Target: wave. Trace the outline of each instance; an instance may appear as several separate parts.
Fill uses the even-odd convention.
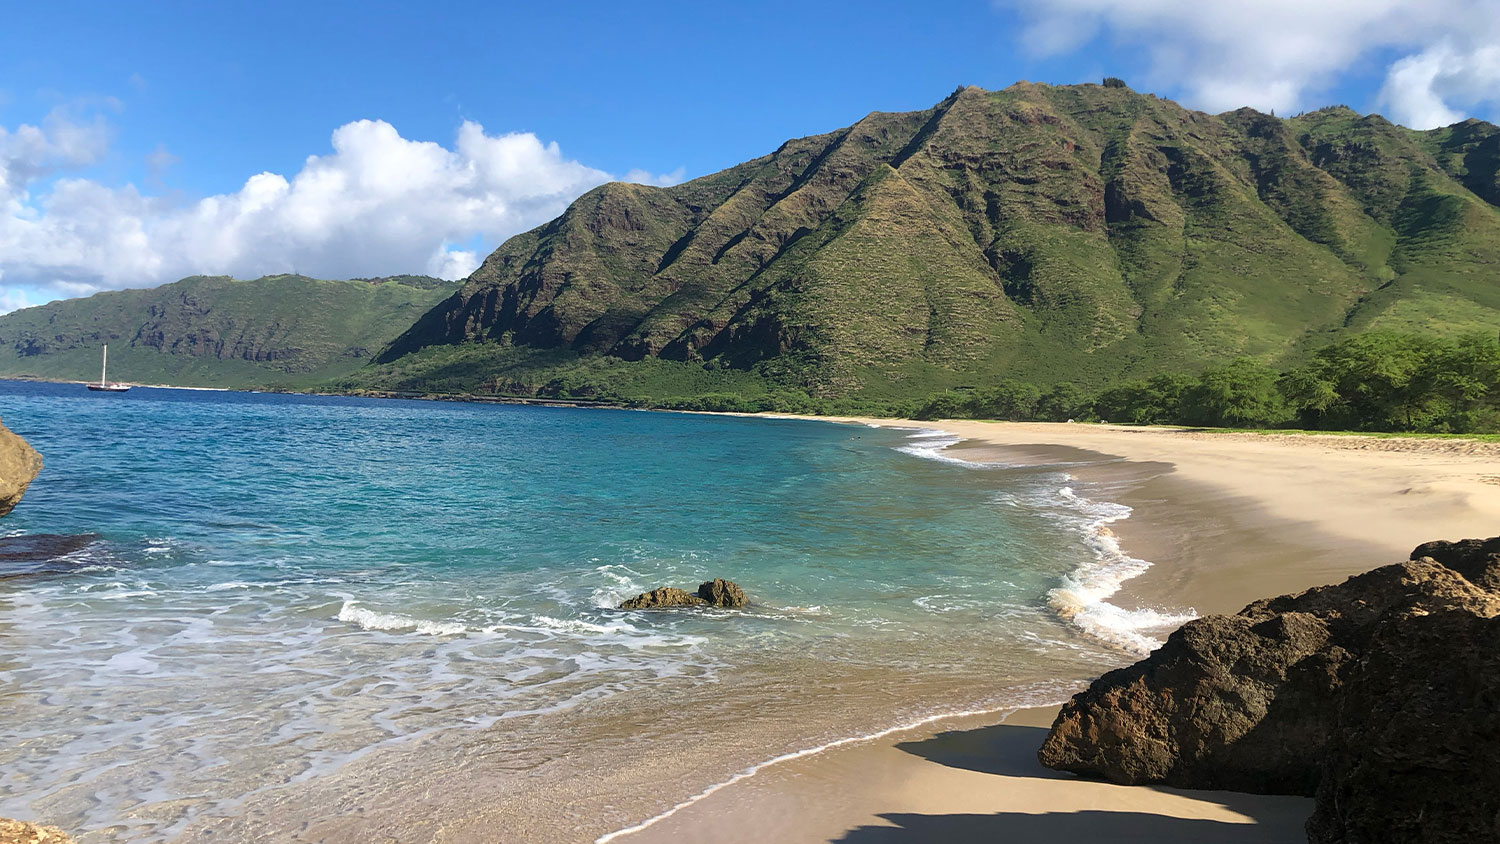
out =
[[[922,429],[908,436],[906,445],[898,446],[897,451],[919,457],[971,468],[1012,468],[1013,464],[997,461],[975,461],[967,460],[945,453],[948,448],[961,442],[962,438],[938,429]]]
[[[376,631],[390,631],[409,630],[426,635],[458,635],[466,633],[468,629],[465,625],[453,622],[441,622],[419,619],[397,613],[384,613],[358,606],[356,601],[345,600],[336,618],[341,621],[354,624],[362,629]]]
[[[1142,632],[1174,628],[1198,616],[1192,609],[1166,611],[1150,608],[1128,610],[1110,603],[1108,599],[1120,591],[1126,581],[1144,574],[1153,564],[1125,553],[1109,525],[1129,517],[1134,510],[1126,505],[1081,497],[1068,485],[1057,491],[1061,501],[1084,518],[1086,541],[1093,552],[1093,558],[1083,562],[1063,578],[1063,583],[1048,594],[1049,605],[1058,615],[1094,637],[1136,654],[1145,655],[1161,645],[1160,641]]]
[[[1145,632],[1170,629],[1197,617],[1195,610],[1124,609],[1106,600],[1120,591],[1125,582],[1146,572],[1153,564],[1125,553],[1109,526],[1130,516],[1134,510],[1126,505],[1081,497],[1069,486],[1063,486],[1051,504],[1059,504],[1077,516],[1093,555],[1064,577],[1062,584],[1048,594],[1048,604],[1058,615],[1092,637],[1135,654],[1146,655],[1162,643]],[[963,439],[939,429],[924,429],[909,436],[907,444],[896,448],[903,453],[971,468],[1016,468],[1015,464],[963,460],[945,453],[946,449]],[[928,596],[917,600],[917,606],[940,612],[945,611],[924,603],[940,596]],[[1004,504],[1020,505],[1013,495],[1000,498]],[[1067,462],[1047,466],[1075,465]]]

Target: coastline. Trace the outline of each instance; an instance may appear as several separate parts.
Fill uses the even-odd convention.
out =
[[[1500,519],[1500,444],[1467,441],[1217,433],[1082,424],[896,420],[853,417],[806,417],[868,426],[940,430],[961,439],[946,452],[963,460],[1028,465],[1069,460],[1068,472],[1093,493],[1132,508],[1132,516],[1111,526],[1126,553],[1153,562],[1144,573],[1125,582],[1109,600],[1125,609],[1192,606],[1200,613],[1232,613],[1253,600],[1324,584],[1403,558],[1421,541],[1491,535]],[[1049,841],[1084,835],[1112,840],[1264,842],[1302,842],[1311,799],[1119,786],[1043,769],[1034,757],[1058,706],[949,718],[764,765],[665,814],[597,840],[633,844],[691,839],[708,842],[788,841],[792,842]]]

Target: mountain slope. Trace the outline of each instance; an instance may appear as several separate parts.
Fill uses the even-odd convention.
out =
[[[421,276],[329,282],[289,274],[250,281],[197,276],[152,289],[103,292],[86,298],[61,301],[0,316],[0,374],[77,380],[97,379],[101,344],[110,344],[111,379],[190,386],[307,386],[353,372],[428,309],[453,291],[456,284]]]
[[[1020,84],[996,93],[964,87],[930,110],[898,114],[874,113],[847,129],[788,142],[769,155],[670,189],[610,183],[581,196],[560,218],[502,244],[464,284],[399,337],[361,378],[387,386],[450,384],[521,390],[585,359],[608,380],[633,371],[624,361],[733,372],[826,395],[909,395],[1005,375],[1039,381],[1108,379],[1190,369],[1243,355],[1279,362],[1347,332],[1379,327],[1443,331],[1500,329],[1500,151],[1496,127],[1475,121],[1421,134],[1338,107],[1284,120],[1245,109],[1213,117],[1117,86]],[[495,377],[524,369],[525,379]]]

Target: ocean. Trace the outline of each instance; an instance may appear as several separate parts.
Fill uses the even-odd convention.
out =
[[[1180,611],[1118,610],[1107,598],[1147,564],[1122,553],[1107,527],[1130,512],[1071,476],[1069,465],[1019,466],[958,460],[943,433],[785,419],[138,388],[124,394],[91,394],[78,385],[0,381],[0,418],[43,453],[47,466],[0,533],[91,535],[62,562],[0,578],[0,815],[56,823],[88,842],[421,839],[442,830],[454,840],[582,841],[640,822],[771,759],[946,714],[1054,702],[1154,644],[1147,632],[1183,621]],[[688,588],[717,576],[739,582],[754,604],[741,611],[624,612],[612,608],[625,598],[662,584]]]

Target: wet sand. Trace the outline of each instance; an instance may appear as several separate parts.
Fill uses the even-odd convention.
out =
[[[1134,507],[1133,517],[1114,526],[1125,551],[1155,564],[1111,600],[1121,606],[1194,606],[1200,613],[1233,612],[1251,600],[1320,585],[1405,557],[1420,542],[1500,534],[1500,444],[1463,441],[1215,433],[1105,425],[846,419],[867,424],[935,428],[966,438],[952,453],[967,460],[1024,463],[1075,461],[1069,471],[1098,495]],[[1054,707],[947,721],[773,765],[613,841],[635,844],[689,840],[707,842],[1052,842],[1076,839],[1171,842],[1303,842],[1311,799],[1117,786],[1048,771],[1034,756],[1056,711]]]

